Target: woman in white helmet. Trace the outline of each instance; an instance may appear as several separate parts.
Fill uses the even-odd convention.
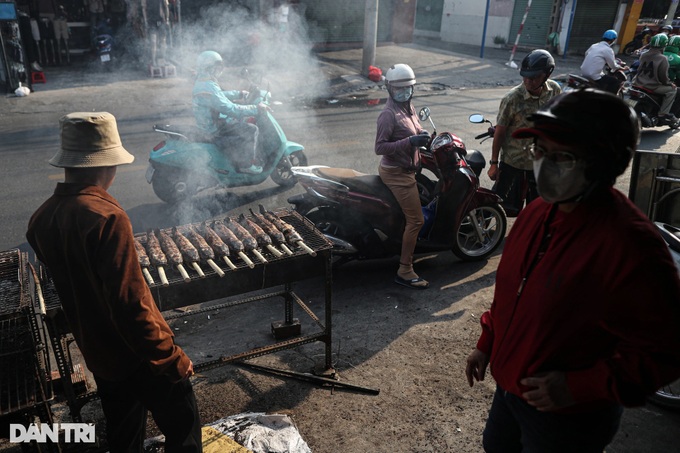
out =
[[[219,53],[212,51],[204,51],[197,57],[197,68],[198,74],[193,88],[192,97],[193,109],[197,125],[201,129],[213,135],[215,143],[221,151],[228,153],[230,159],[240,173],[257,174],[262,173],[262,167],[256,164],[257,139],[259,130],[256,125],[241,121],[247,117],[258,116],[259,112],[267,109],[267,105],[245,105],[232,102],[243,98],[246,93],[238,90],[223,91],[217,80],[223,69],[223,60]]]
[[[420,124],[411,100],[416,82],[415,75],[411,67],[405,64],[396,64],[389,68],[385,78],[389,97],[384,109],[378,117],[375,147],[375,154],[382,156],[379,167],[379,174],[382,180],[392,191],[404,214],[406,223],[403,235],[399,269],[395,278],[395,283],[417,289],[426,289],[430,284],[417,275],[413,268],[413,256],[419,232],[424,222],[415,176],[415,172],[420,164],[419,147],[427,145],[430,137]]]

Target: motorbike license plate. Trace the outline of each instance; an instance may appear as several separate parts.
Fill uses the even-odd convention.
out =
[[[106,53],[101,55],[100,54],[100,58],[102,62],[107,62],[111,60],[110,54]]]
[[[153,166],[149,165],[146,171],[145,177],[147,182],[150,184],[151,184],[155,170],[155,169]]]
[[[634,108],[636,105],[638,101],[634,99],[628,98],[624,101],[632,108]]]

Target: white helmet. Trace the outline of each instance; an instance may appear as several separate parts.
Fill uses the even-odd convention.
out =
[[[219,53],[212,51],[205,51],[200,53],[197,59],[197,69],[199,73],[207,73],[213,75],[214,70],[217,69],[221,70],[223,66],[223,60]]]
[[[387,72],[385,78],[388,85],[392,87],[404,87],[416,85],[416,80],[414,72],[411,67],[405,64],[397,64],[390,67]]]

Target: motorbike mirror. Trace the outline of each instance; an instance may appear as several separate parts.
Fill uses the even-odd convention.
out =
[[[483,123],[486,121],[483,115],[479,114],[471,114],[469,118],[469,122],[474,123]]]
[[[422,108],[421,108],[418,115],[420,120],[422,121],[426,121],[430,116],[430,110],[428,107],[424,107]]]

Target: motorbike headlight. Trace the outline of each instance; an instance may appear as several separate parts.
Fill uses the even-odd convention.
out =
[[[450,144],[453,140],[452,136],[448,133],[444,133],[442,134],[437,136],[434,140],[431,146],[431,150],[434,151],[443,146]]]

